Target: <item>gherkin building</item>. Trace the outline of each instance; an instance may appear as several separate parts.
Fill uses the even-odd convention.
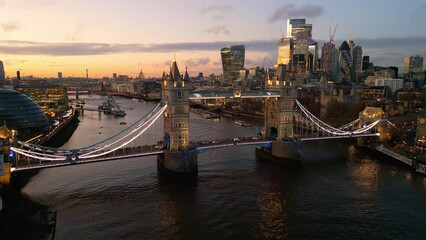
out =
[[[49,127],[49,122],[43,111],[40,106],[36,103],[30,98],[24,94],[13,90],[4,89],[0,89],[0,125],[6,124],[9,129],[16,130],[21,133],[35,133],[40,132],[47,131]]]

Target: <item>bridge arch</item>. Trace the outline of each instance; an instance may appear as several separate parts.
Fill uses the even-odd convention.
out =
[[[273,139],[277,139],[278,137],[278,129],[275,127],[270,127],[268,131],[269,132],[268,136]]]

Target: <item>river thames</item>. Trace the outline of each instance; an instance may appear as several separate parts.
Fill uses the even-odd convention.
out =
[[[292,168],[256,160],[254,147],[233,147],[220,149],[200,154],[198,180],[194,183],[175,183],[158,175],[156,157],[145,157],[42,170],[30,180],[21,191],[31,199],[57,212],[55,239],[426,239],[426,178],[386,157],[357,148],[353,142],[329,141],[302,144],[302,168]],[[128,114],[124,118],[87,111],[79,117],[81,122],[71,138],[63,147],[68,149],[83,147],[102,140],[120,131],[155,107],[156,103],[136,102],[129,99],[115,98]],[[208,120],[195,113],[190,114],[191,141],[199,141],[257,135],[261,128],[261,122],[253,122],[252,126],[246,128],[234,125],[234,119],[222,117],[219,121]],[[162,139],[162,127],[161,122],[137,141],[141,144],[152,144]],[[86,108],[96,108],[106,98],[99,96],[85,96]],[[126,121],[127,125],[119,124]]]

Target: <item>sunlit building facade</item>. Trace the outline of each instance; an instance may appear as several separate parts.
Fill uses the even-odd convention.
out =
[[[243,45],[231,45],[233,46],[228,46],[221,49],[221,54],[223,70],[224,83],[231,84],[239,77],[239,71],[244,69],[245,53],[245,46]]]
[[[47,86],[27,87],[21,86],[14,89],[22,93],[23,93],[32,99],[42,108],[44,112],[50,114],[54,114],[66,111],[68,108],[68,99],[67,90],[65,87]]]
[[[286,38],[291,38],[293,41],[292,68],[292,71],[296,73],[302,73],[311,72],[315,70],[315,64],[318,58],[318,43],[312,39],[312,24],[306,24],[306,19],[287,19],[287,33]],[[277,63],[280,64],[280,62]]]
[[[283,65],[287,66],[287,71],[292,71],[292,62],[294,47],[294,43],[292,38],[281,38],[278,43],[278,58],[276,67],[279,65]]]
[[[404,73],[421,72],[423,71],[423,57],[417,55],[415,56],[408,56],[404,57]]]

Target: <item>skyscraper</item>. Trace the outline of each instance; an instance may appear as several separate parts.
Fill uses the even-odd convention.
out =
[[[423,71],[423,57],[422,57],[418,55],[414,56],[408,56],[404,57],[404,73],[408,73],[421,72]]]
[[[342,77],[347,80],[353,81],[353,60],[351,55],[351,51],[347,41],[343,41],[342,45],[340,46],[339,51],[340,55],[339,56],[339,60],[341,71]]]
[[[294,43],[292,38],[281,38],[278,43],[278,56],[276,68],[279,65],[286,65],[287,71],[292,71],[292,67],[293,63],[292,62],[294,47]]]
[[[62,72],[58,72],[58,79],[62,79]]]
[[[318,46],[317,42],[312,39],[312,24],[306,24],[306,19],[287,19],[287,33],[286,37],[293,39],[293,43],[294,47],[292,59],[292,70],[297,73],[303,73],[315,70],[315,63],[318,58],[317,50],[318,52]]]
[[[370,64],[370,57],[368,56],[363,56],[362,59],[362,70],[364,71],[368,69]]]
[[[349,40],[349,46],[351,51],[352,63],[353,79],[354,77],[353,81],[358,81],[358,77],[362,74],[362,48],[354,43],[352,40]]]
[[[233,45],[231,46],[225,47],[221,49],[221,54],[223,70],[224,82],[230,84],[239,77],[239,71],[244,69],[245,53],[245,46],[243,45]]]
[[[325,76],[331,80],[336,80],[337,78],[339,66],[339,60],[338,62],[339,57],[339,53],[336,48],[334,43],[330,42],[327,43],[326,42],[322,48],[321,63],[321,68],[325,75]]]
[[[6,84],[5,83],[5,75],[4,66],[2,61],[0,61],[0,85]]]

